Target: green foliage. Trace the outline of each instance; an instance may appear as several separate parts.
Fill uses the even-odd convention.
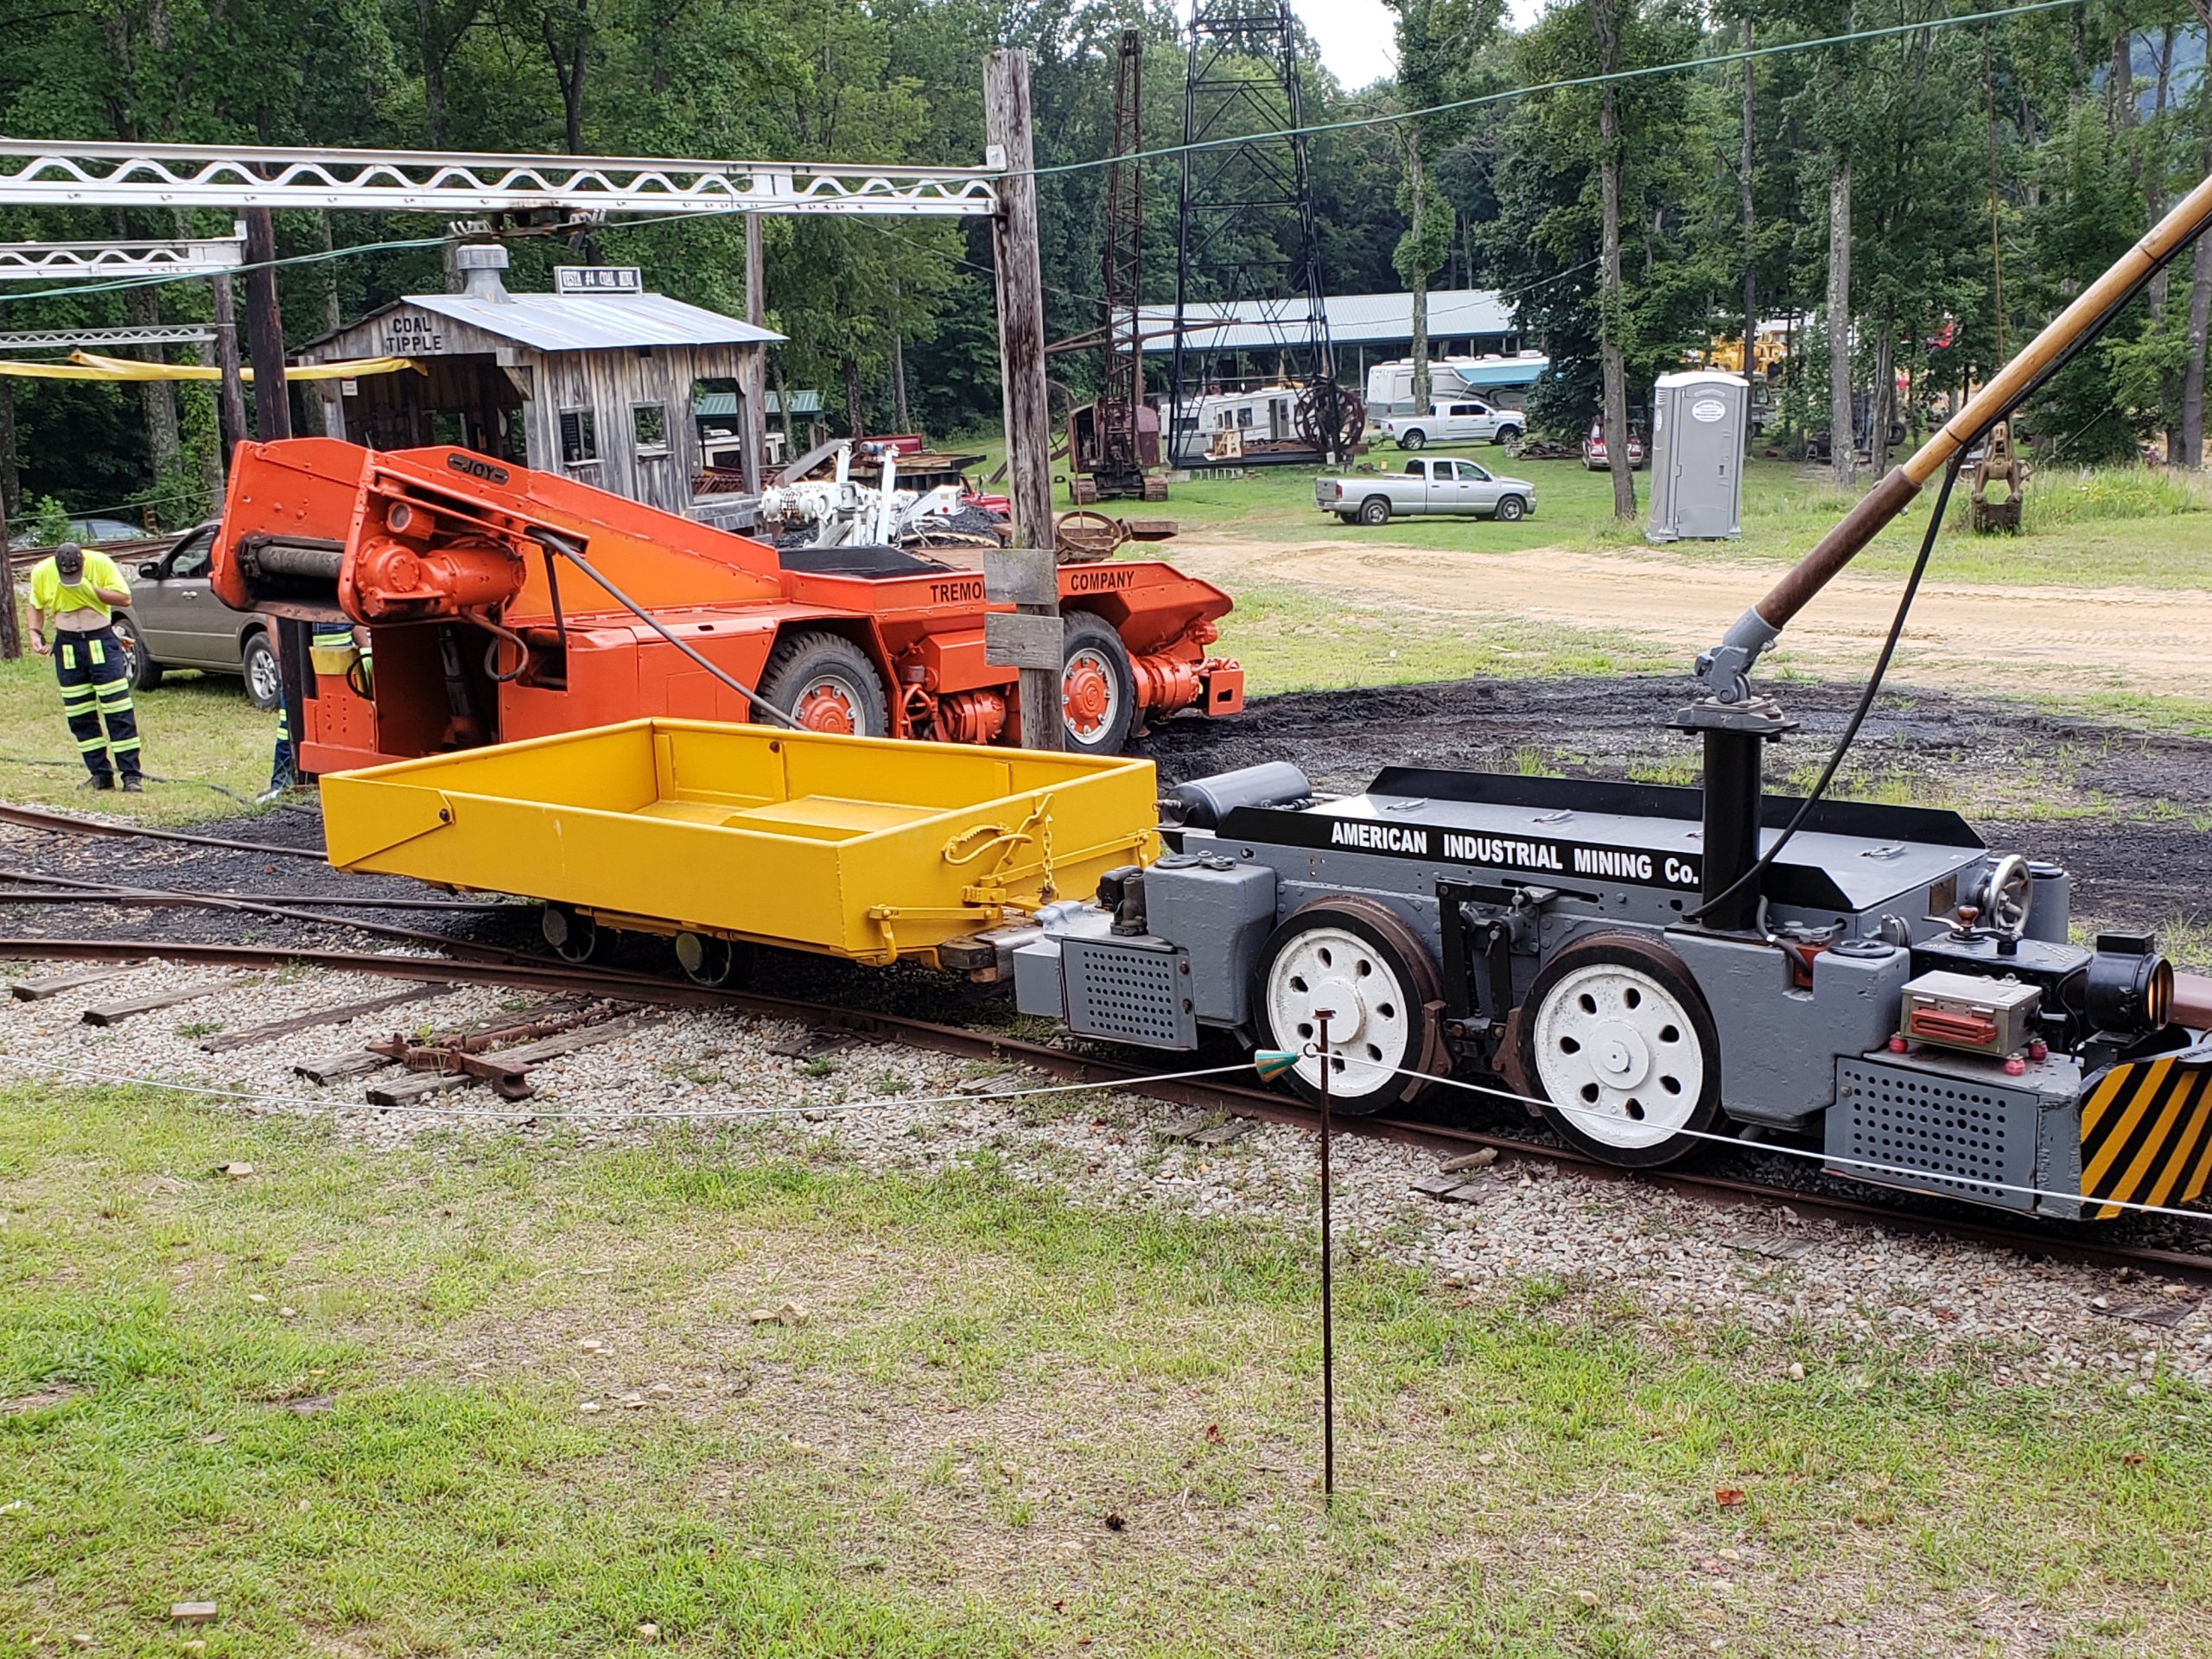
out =
[[[64,505],[53,495],[41,495],[37,501],[33,513],[30,528],[38,545],[53,546],[69,540],[72,535],[70,517]]]
[[[1529,405],[1539,428],[1573,435],[1596,406],[1600,322],[1623,344],[1634,408],[1655,376],[1740,328],[1746,264],[1764,317],[1794,319],[1796,354],[1777,392],[1784,441],[1823,429],[1829,180],[1842,160],[1852,168],[1853,376],[1866,396],[1885,357],[1909,385],[1904,420],[1987,376],[2196,179],[2212,93],[2201,74],[2202,20],[2189,9],[2101,4],[1975,27],[1904,34],[1618,83],[1624,268],[1618,315],[1599,315],[1598,90],[1586,84],[1464,108],[1465,99],[1591,75],[1599,59],[1595,8],[1620,17],[1620,63],[1633,70],[1736,51],[1747,25],[1762,48],[1936,18],[1935,0],[1560,0],[1513,33],[1500,0],[1389,0],[1400,62],[1395,80],[1347,92],[1307,41],[1297,56],[1317,220],[1326,289],[1344,296],[1430,283],[1500,290],[1525,341],[1554,359]],[[353,0],[223,6],[106,0],[23,14],[0,48],[0,130],[29,136],[952,162],[981,158],[982,58],[1001,45],[1031,54],[1048,334],[1075,337],[1098,324],[1103,168],[1051,172],[1109,149],[1115,44],[1126,26],[1145,40],[1141,143],[1159,150],[1183,136],[1181,9],[1139,0]],[[983,221],[775,219],[767,225],[768,300],[784,385],[823,391],[833,424],[889,423],[894,355],[904,359],[909,421],[944,440],[994,427],[1000,407],[989,228]],[[216,441],[209,391],[27,381],[14,385],[20,499],[54,494],[76,512],[144,503],[172,525],[201,516]],[[2115,459],[2182,423],[2191,273],[2181,266],[2036,398],[2019,424],[2046,459]],[[381,245],[442,234],[428,215],[279,213],[279,253],[342,257],[285,267],[279,282],[292,346],[402,295],[443,286],[439,249]],[[583,255],[645,265],[656,288],[720,310],[742,304],[742,228],[733,217],[598,228],[585,248],[524,237],[512,245],[514,287],[547,288],[552,266]],[[154,290],[0,294],[10,328],[207,319],[206,286],[183,282]],[[78,211],[16,209],[0,214],[0,238],[225,232],[226,212],[129,212],[94,226]],[[1179,157],[1143,166],[1144,299],[1173,299]],[[1291,208],[1252,213],[1236,233],[1262,267],[1291,245]],[[182,454],[156,478],[147,411],[174,409]],[[1052,373],[1078,399],[1096,390],[1096,357],[1056,356]],[[1742,210],[1745,73],[1751,77],[1751,224]],[[1416,111],[1402,126],[1341,124]]]

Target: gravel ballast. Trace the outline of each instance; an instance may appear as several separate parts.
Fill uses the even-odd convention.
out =
[[[464,987],[378,1017],[212,1056],[197,1046],[216,1027],[234,1031],[391,992],[397,981],[313,969],[283,970],[102,1029],[82,1023],[86,1006],[219,979],[206,967],[152,962],[108,982],[34,1003],[0,1000],[0,1074],[9,1080],[151,1081],[234,1093],[181,1096],[219,1109],[315,1116],[367,1147],[395,1147],[433,1131],[557,1137],[588,1147],[638,1147],[672,1124],[746,1128],[732,1155],[836,1157],[859,1172],[926,1175],[988,1155],[1011,1177],[1058,1189],[1077,1205],[1134,1206],[1311,1229],[1317,1210],[1312,1136],[1265,1123],[1218,1147],[1171,1137],[1193,1114],[1124,1090],[1058,1090],[1007,1099],[988,1095],[1051,1080],[889,1044],[860,1043],[803,1060],[772,1051],[803,1044],[804,1027],[728,1011],[669,1013],[623,1036],[554,1058],[532,1073],[538,1097],[517,1106],[474,1087],[404,1109],[368,1107],[360,1077],[322,1089],[293,1075],[293,1065],[393,1033],[448,1031],[516,1014],[536,995],[497,987]],[[2107,1268],[2031,1260],[2012,1251],[1803,1217],[1769,1202],[1724,1211],[1682,1196],[1510,1160],[1472,1175],[1478,1202],[1443,1205],[1411,1190],[1438,1166],[1434,1153],[1350,1134],[1336,1145],[1339,1248],[1429,1271],[1478,1297],[1545,1281],[1567,1303],[1629,1303],[1653,1324],[1734,1327],[1806,1351],[1878,1337],[1923,1363],[1984,1366],[1998,1382],[2041,1386],[2091,1372],[2139,1392],[2162,1373],[2212,1385],[2212,1321],[2184,1287]],[[8,981],[62,974],[82,963],[7,963]]]

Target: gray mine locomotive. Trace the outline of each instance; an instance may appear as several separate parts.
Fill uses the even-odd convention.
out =
[[[1297,768],[1275,763],[1180,785],[1167,794],[1169,855],[1109,875],[1097,899],[1050,906],[1011,952],[1018,1006],[1088,1036],[1169,1050],[1192,1050],[1208,1028],[1303,1054],[1292,1079],[1310,1098],[1319,1084],[1319,1011],[1328,1010],[1332,1100],[1344,1110],[1370,1112],[1415,1100],[1445,1076],[1503,1079],[1578,1147],[1617,1165],[1659,1165],[1734,1125],[1819,1138],[1836,1173],[2044,1216],[2112,1215],[2122,1201],[2180,1203],[2201,1193],[2212,1160],[2212,1055],[2171,1020],[2175,976],[2147,936],[2106,933],[2089,949],[2068,942],[2069,876],[2057,868],[1993,851],[1951,811],[1847,802],[1821,802],[1733,915],[1699,917],[1714,841],[1742,868],[1750,844],[1770,845],[1799,803],[1749,791],[1758,823],[1714,825],[1714,791],[1393,766],[1356,797],[1318,799]]]

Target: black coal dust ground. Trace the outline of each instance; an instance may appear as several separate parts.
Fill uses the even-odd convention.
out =
[[[1902,690],[1882,697],[1860,732],[1834,793],[1961,810],[1992,846],[2060,863],[2073,872],[2075,918],[2101,925],[2171,928],[2184,937],[2212,922],[2212,740],[2154,734],[2009,703]],[[1686,678],[1669,677],[1476,682],[1289,695],[1265,700],[1240,720],[1173,721],[1141,746],[1169,783],[1268,760],[1293,760],[1324,791],[1357,792],[1383,766],[1401,764],[1694,784],[1698,746],[1668,725],[1690,694]],[[1859,687],[1794,683],[1771,689],[1800,729],[1769,750],[1769,788],[1793,794],[1810,786],[1855,706]]]
[[[2075,918],[2090,925],[2159,927],[2184,962],[2203,967],[2212,922],[2212,740],[2153,734],[2012,703],[1902,690],[1880,700],[1843,771],[1839,793],[1960,810],[1993,846],[2061,863],[2074,872]],[[1268,760],[1294,761],[1324,791],[1357,791],[1384,766],[1406,764],[1694,783],[1697,746],[1667,724],[1688,694],[1681,677],[1487,681],[1287,695],[1260,701],[1233,720],[1176,719],[1134,747],[1173,782]],[[511,949],[539,950],[535,911],[391,911],[353,907],[346,899],[435,896],[405,879],[341,875],[315,861],[152,841],[56,836],[0,825],[0,867],[112,883],[273,896],[317,895],[325,912]],[[341,925],[269,917],[179,909],[122,911],[81,904],[49,907],[0,905],[0,933],[385,948]],[[1777,688],[1799,731],[1770,751],[1770,786],[1794,793],[1816,774],[1848,716],[1857,688],[1802,683]],[[309,799],[270,813],[199,826],[200,834],[317,849],[320,821]],[[650,940],[625,945],[623,964],[661,970],[666,946]],[[800,971],[811,982],[827,963]],[[881,1005],[882,989],[858,997]]]
[[[1993,845],[2061,862],[2074,873],[2075,918],[2094,925],[2158,927],[2184,966],[2212,967],[2212,741],[2155,734],[2012,704],[1903,690],[1882,699],[1841,777],[1852,795],[1961,810]],[[1462,683],[1284,696],[1263,700],[1235,720],[1177,719],[1136,746],[1170,783],[1268,760],[1292,760],[1326,791],[1357,791],[1385,765],[1407,764],[1693,783],[1697,750],[1667,724],[1687,695],[1681,677]],[[0,868],[110,883],[294,899],[314,894],[318,912],[432,936],[426,941],[363,935],[343,922],[178,908],[0,904],[0,938],[65,937],[365,950],[426,949],[443,938],[543,957],[537,906],[402,912],[361,907],[361,899],[435,897],[406,879],[344,875],[314,860],[138,839],[55,834],[0,824]],[[879,970],[791,953],[771,953],[760,962],[753,988],[768,993],[1042,1037],[995,989],[925,969]],[[1778,790],[1804,786],[1826,758],[1856,698],[1856,688],[1802,683],[1781,688],[1783,704],[1802,729],[1771,753],[1770,780]],[[321,823],[310,799],[271,812],[196,827],[204,835],[319,849]],[[1816,1191],[1864,1193],[1772,1150],[1744,1147],[1720,1160],[1742,1175]],[[2205,1242],[2189,1224],[2141,1217],[2097,1234],[2192,1250]],[[1455,1109],[1441,1101],[1427,1110],[1519,1135],[1547,1139],[1541,1128],[1510,1108]],[[624,938],[610,965],[673,975],[664,940]],[[1886,1194],[1901,1210],[1928,1208],[1904,1194]],[[682,915],[680,884],[670,893],[670,914]]]

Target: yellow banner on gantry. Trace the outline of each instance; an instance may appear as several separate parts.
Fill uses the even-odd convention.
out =
[[[170,364],[73,352],[67,363],[0,362],[0,376],[79,381],[130,382],[219,380],[220,370],[212,365]],[[427,373],[413,359],[390,356],[286,367],[287,380],[321,380],[368,377],[410,369]],[[250,366],[242,371],[243,378],[251,381],[254,372]]]

